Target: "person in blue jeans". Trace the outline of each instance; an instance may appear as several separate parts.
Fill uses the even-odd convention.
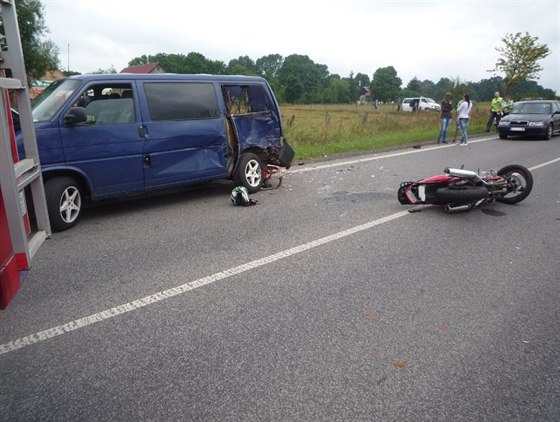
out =
[[[444,99],[441,104],[441,129],[438,138],[438,144],[447,144],[446,138],[448,129],[452,118],[452,111],[453,107],[452,102],[452,97],[451,93],[447,92],[444,97]]]
[[[463,102],[458,106],[457,111],[457,116],[462,136],[461,137],[461,141],[458,146],[466,146],[468,143],[467,130],[470,113],[472,109],[472,104],[470,100],[470,96],[468,94],[464,94],[463,98]]]

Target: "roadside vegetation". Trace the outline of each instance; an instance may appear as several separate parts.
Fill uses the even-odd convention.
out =
[[[441,121],[439,112],[425,111],[416,113],[397,111],[397,104],[382,105],[375,109],[371,104],[363,105],[350,104],[342,105],[295,105],[283,104],[281,108],[286,138],[296,152],[296,161],[309,160],[356,152],[366,152],[387,150],[398,147],[409,146],[430,142],[435,143],[439,133]],[[468,130],[469,135],[483,132],[489,115],[489,103],[476,103],[473,108]],[[448,130],[448,141],[452,141],[455,130],[455,119]]]

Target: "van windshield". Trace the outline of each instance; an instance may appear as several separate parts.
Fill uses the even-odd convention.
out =
[[[32,114],[34,122],[43,122],[51,120],[65,103],[67,99],[73,95],[77,88],[82,85],[82,81],[75,79],[61,79],[51,84],[32,101]]]

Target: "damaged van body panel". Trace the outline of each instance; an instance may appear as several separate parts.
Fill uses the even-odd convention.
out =
[[[244,76],[157,74],[106,74],[102,75],[78,75],[56,81],[33,101],[32,108],[44,182],[51,186],[46,191],[51,224],[55,230],[64,230],[75,224],[82,210],[73,213],[72,221],[66,221],[63,212],[57,213],[64,195],[71,191],[93,200],[139,193],[146,191],[224,178],[232,179],[236,185],[244,185],[250,193],[258,191],[270,175],[268,165],[290,167],[295,153],[283,137],[280,109],[269,84],[264,78]],[[23,155],[22,139],[19,133],[19,152]]]
[[[271,147],[278,150],[281,148],[282,127],[277,105],[274,99],[267,96],[262,85],[222,85],[222,91],[227,115],[234,127],[236,138],[240,152],[250,148],[260,148],[264,150]]]

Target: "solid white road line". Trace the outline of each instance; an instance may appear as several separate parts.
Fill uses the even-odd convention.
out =
[[[0,345],[0,355],[85,327],[144,307],[188,292],[195,289],[215,282],[283,259],[369,229],[394,220],[409,214],[408,209],[348,229],[260,259],[244,264],[165,290],[156,293],[73,321]],[[532,171],[560,161],[560,157],[529,168]],[[406,155],[410,152],[391,154],[390,156]],[[374,158],[354,162],[369,161],[384,157],[372,157]]]
[[[394,220],[409,214],[408,210],[404,210],[379,219],[368,222],[316,240],[300,245],[260,259],[244,264],[168,289],[82,318],[0,345],[0,355],[79,329],[95,323],[107,320],[122,314],[136,310],[188,292],[195,289],[215,282],[280,260],[306,251],[363,231]]]
[[[318,170],[336,167],[345,166],[373,161],[383,159],[427,152],[439,149],[457,146],[457,143],[448,144],[438,145],[438,144],[421,149],[415,149],[380,155],[375,155],[370,157],[344,161],[337,161],[332,163],[320,165],[310,165],[309,167],[287,170],[286,173],[293,174]],[[496,139],[496,137],[491,137],[489,138],[485,138],[469,140],[469,144],[484,142]]]
[[[529,168],[530,171],[532,171],[546,166],[554,163],[560,161],[560,158],[556,158],[556,159],[551,160],[547,162],[543,163],[540,164]]]

